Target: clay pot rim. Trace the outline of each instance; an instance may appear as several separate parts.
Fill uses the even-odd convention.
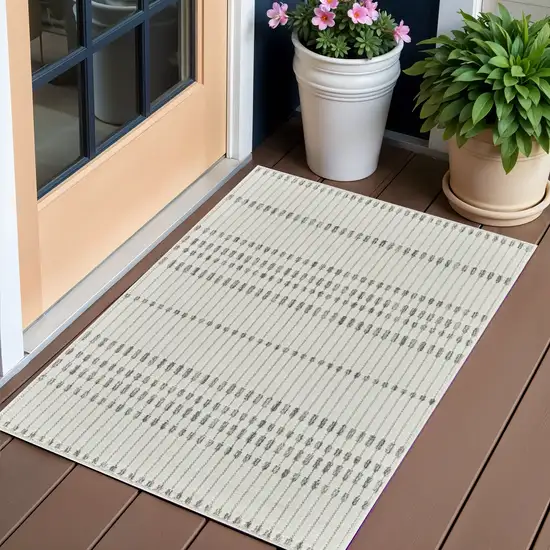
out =
[[[528,209],[504,212],[505,211],[495,211],[483,209],[469,204],[458,197],[452,190],[450,183],[450,171],[447,171],[444,176],[442,182],[443,191],[450,203],[456,205],[464,211],[477,216],[496,220],[494,221],[505,220],[519,220],[532,217],[541,212],[550,205],[550,180],[547,182],[545,195],[539,203]]]

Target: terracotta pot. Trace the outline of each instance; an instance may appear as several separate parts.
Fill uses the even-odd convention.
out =
[[[550,196],[548,180],[550,172],[550,157],[538,144],[534,143],[532,155],[528,158],[521,155],[514,169],[507,175],[502,166],[499,149],[493,145],[491,132],[485,132],[474,138],[469,140],[462,148],[458,148],[456,141],[452,140],[449,147],[450,163],[450,172],[444,177],[443,188],[453,209],[467,219],[484,224],[498,226],[520,225],[536,219],[550,202]]]

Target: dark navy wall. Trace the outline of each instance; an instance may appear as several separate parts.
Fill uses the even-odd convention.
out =
[[[279,28],[274,30],[268,27],[266,12],[273,4],[273,0],[255,0],[256,13],[255,18],[254,114],[254,146],[258,145],[283,122],[289,117],[299,104],[297,88],[292,67],[293,49],[288,28]],[[300,0],[286,0],[290,8],[294,7]]]
[[[299,104],[297,89],[292,67],[293,50],[288,30],[284,28],[273,30],[267,26],[266,12],[271,6],[274,0],[255,0],[256,9],[255,40],[254,145],[258,145],[283,122],[289,117]],[[402,19],[410,26],[413,43],[405,46],[401,59],[402,67],[406,68],[421,57],[418,49],[413,45],[417,42],[435,35],[437,31],[439,0],[379,0],[379,8],[392,13],[398,22]],[[399,80],[394,95],[387,128],[395,131],[420,137],[418,114],[411,112],[414,104],[413,99],[417,92],[419,79],[402,75]],[[286,0],[291,8],[300,0]]]
[[[420,51],[415,45],[419,41],[437,35],[437,28],[439,5],[439,0],[379,0],[379,8],[387,11],[392,14],[398,23],[402,18],[411,28],[412,43],[405,45],[401,58],[401,64],[403,69],[410,67],[413,63],[422,58]],[[388,123],[388,129],[415,136],[428,137],[420,133],[420,124],[417,111],[412,112],[414,105],[414,96],[418,93],[418,89],[421,79],[417,77],[410,77],[402,74],[397,83],[394,93]]]

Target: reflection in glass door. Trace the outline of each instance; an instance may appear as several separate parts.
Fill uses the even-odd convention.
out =
[[[28,0],[29,7],[34,109],[35,147],[38,196],[42,197],[194,81],[194,2],[190,0]]]

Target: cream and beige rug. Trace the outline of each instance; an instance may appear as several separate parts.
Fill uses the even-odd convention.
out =
[[[534,251],[534,246],[260,167],[250,175],[80,337],[0,415],[1,430],[289,550],[344,550],[368,513]]]

